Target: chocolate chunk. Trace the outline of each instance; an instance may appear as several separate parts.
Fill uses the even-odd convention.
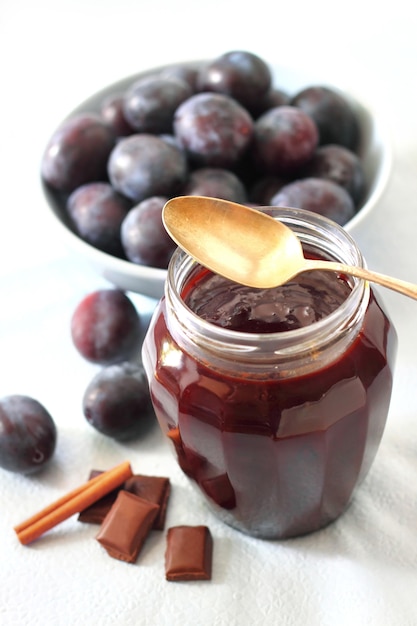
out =
[[[79,513],[78,521],[85,523],[97,524],[101,524],[115,501],[122,486],[121,486],[100,499]],[[91,479],[102,473],[102,471],[92,469],[88,478]]]
[[[160,509],[155,519],[153,528],[159,530],[164,529],[168,501],[170,493],[170,483],[169,478],[164,477],[148,476],[138,474],[133,476],[129,479],[120,487],[80,512],[78,519],[80,522],[96,524],[101,524],[115,501],[120,490],[123,489],[132,493],[149,501],[159,505]],[[93,478],[103,472],[99,470],[92,470],[89,475],[89,479]]]
[[[213,542],[211,534],[207,526],[176,526],[168,529],[167,536],[167,544],[165,556],[165,566],[166,580],[171,581],[211,580],[212,560]]]
[[[152,503],[159,505],[160,509],[154,521],[153,528],[160,531],[164,528],[168,501],[170,493],[170,483],[169,478],[164,477],[140,475],[131,476],[125,483],[123,489]]]
[[[104,519],[96,539],[106,550],[111,557],[131,563],[135,562],[159,510],[159,506],[124,490],[121,490],[109,512]]]

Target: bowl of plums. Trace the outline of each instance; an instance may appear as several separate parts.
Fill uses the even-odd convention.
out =
[[[68,115],[47,141],[41,164],[42,187],[53,218],[71,245],[108,281],[121,289],[159,298],[163,293],[167,267],[175,246],[163,227],[162,208],[174,196],[207,196],[225,199],[254,207],[283,206],[301,208],[322,214],[350,230],[376,206],[385,188],[390,173],[391,157],[389,141],[378,117],[369,107],[352,94],[318,76],[274,64],[249,51],[235,49],[210,60],[171,64],[122,79],[90,97]]]

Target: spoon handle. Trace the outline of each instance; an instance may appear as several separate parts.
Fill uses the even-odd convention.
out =
[[[401,280],[382,274],[359,267],[351,266],[336,262],[316,260],[306,260],[304,269],[308,270],[317,269],[330,270],[347,274],[381,285],[409,297],[417,300],[417,285],[406,281]]]

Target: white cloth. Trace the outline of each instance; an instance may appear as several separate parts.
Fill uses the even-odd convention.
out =
[[[205,625],[356,626],[414,626],[417,622],[417,359],[417,302],[380,289],[399,334],[399,348],[391,410],[381,446],[370,473],[347,512],[336,523],[313,535],[284,542],[267,542],[250,538],[221,524],[207,510],[183,476],[157,427],[136,444],[121,445],[98,435],[83,419],[80,398],[97,368],[81,359],[70,342],[69,321],[74,308],[84,294],[108,284],[63,246],[48,218],[39,183],[39,163],[46,140],[63,117],[85,98],[107,84],[142,69],[177,60],[212,57],[230,49],[250,49],[269,60],[317,69],[376,104],[390,122],[394,151],[394,166],[390,183],[378,207],[353,233],[366,257],[369,267],[417,283],[417,97],[415,87],[416,38],[405,0],[379,6],[354,0],[342,8],[323,0],[271,5],[263,0],[252,5],[234,1],[202,4],[185,0],[143,2],[124,0],[117,2],[4,0],[0,7],[0,49],[2,88],[0,123],[0,396],[18,392],[34,396],[46,406],[56,421],[60,435],[54,460],[45,473],[28,478],[0,471],[0,623],[6,626],[130,625],[171,626]],[[169,583],[164,580],[165,533],[153,533],[134,566],[111,559],[94,539],[97,528],[69,519],[28,548],[18,544],[12,527],[84,480],[91,468],[107,468],[128,458],[135,472],[170,476],[173,487],[166,524],[208,524],[215,540],[212,582]],[[136,295],[135,302],[147,314],[154,302]]]

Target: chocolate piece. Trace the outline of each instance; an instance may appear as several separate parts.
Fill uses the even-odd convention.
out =
[[[153,528],[159,530],[164,529],[168,501],[170,493],[170,483],[169,478],[143,475],[137,475],[133,476],[129,479],[120,487],[80,512],[78,517],[78,521],[86,523],[101,524],[115,501],[118,494],[121,489],[128,491],[144,499],[159,505],[160,509],[154,521]],[[89,479],[93,478],[103,472],[99,470],[92,470],[89,475]]]
[[[79,513],[78,521],[85,523],[97,524],[101,524],[115,501],[120,490],[124,487],[122,485],[94,503]],[[101,474],[103,471],[92,469],[88,478],[91,479]]]
[[[167,536],[167,546],[165,556],[165,566],[166,580],[171,581],[211,580],[212,560],[213,542],[211,534],[207,526],[176,526],[168,529]]]
[[[150,502],[159,505],[160,509],[153,523],[153,529],[160,530],[164,529],[168,501],[170,493],[170,483],[169,478],[163,477],[140,475],[134,475],[125,482],[123,489]]]
[[[106,550],[111,557],[131,563],[135,562],[159,510],[159,506],[124,490],[121,490],[109,512],[104,519],[96,539]]]

